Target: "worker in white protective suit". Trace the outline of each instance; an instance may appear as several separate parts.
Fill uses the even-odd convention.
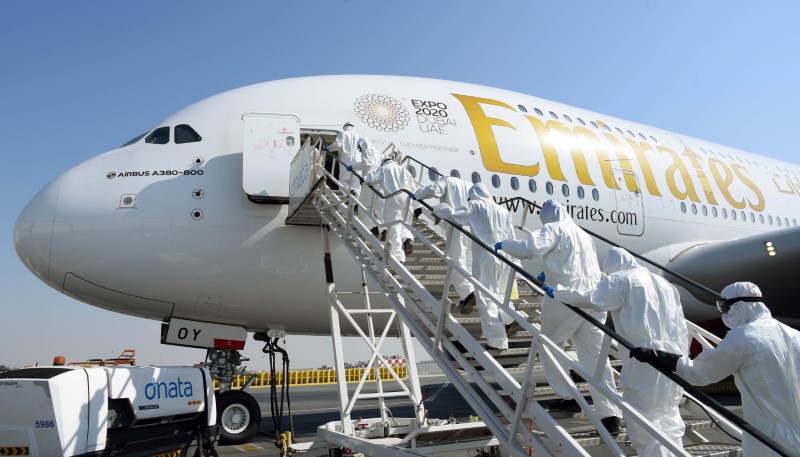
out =
[[[582,291],[560,286],[554,288],[546,287],[546,291],[559,301],[579,307],[610,312],[617,332],[634,345],[684,355],[688,353],[688,331],[683,314],[677,289],[668,282],[638,264],[632,255],[623,249],[614,247],[609,252],[601,268],[606,274],[593,289]],[[630,359],[626,353],[622,353],[623,363],[619,386],[623,399],[659,428],[677,447],[681,448],[685,425],[679,413],[679,403],[684,390],[651,366]],[[670,456],[674,454],[631,418],[625,417],[630,439],[640,456]]]
[[[357,171],[361,176],[365,176],[380,167],[383,159],[382,155],[374,149],[370,140],[366,138],[362,138],[359,142],[358,148],[360,152],[357,156],[358,160],[353,164],[352,169]],[[372,205],[373,213],[377,219],[383,219],[384,204],[384,200],[371,192],[366,192],[364,188],[359,193],[359,199],[362,205],[366,207],[370,206],[370,200],[373,200]],[[368,216],[362,214],[361,219],[370,228],[373,235],[380,238],[380,233],[375,220]],[[385,239],[385,229],[383,239]]]
[[[520,260],[543,257],[544,269],[542,279],[546,279],[549,285],[558,285],[583,291],[595,288],[601,276],[593,239],[575,223],[561,203],[547,200],[541,208],[540,215],[543,227],[529,234],[525,240],[504,240],[495,247]],[[597,365],[603,338],[603,332],[558,301],[546,296],[543,301],[541,319],[541,331],[557,345],[563,345],[568,339],[573,342],[577,351],[578,362],[590,373],[594,373]],[[560,376],[553,360],[548,357],[542,357],[544,372],[551,387],[562,399],[550,402],[550,409],[573,412],[580,411],[580,407],[574,399],[567,382]],[[613,434],[620,431],[621,410],[594,388],[589,387],[596,413],[600,416],[605,427]],[[617,392],[613,371],[606,357],[602,380],[611,391]],[[605,322],[607,313],[599,310],[591,310],[587,313],[600,322]]]
[[[449,205],[456,211],[467,209],[469,188],[473,185],[464,179],[448,176],[443,176],[431,184],[415,191],[415,199],[422,200],[433,197],[438,198],[440,203]],[[471,313],[476,303],[473,284],[466,279],[463,275],[454,271],[451,278],[451,283],[460,299],[459,308],[462,314],[467,314]],[[452,259],[462,268],[471,274],[471,268],[467,258],[470,239],[461,232],[454,229],[452,233],[452,237],[447,255]]]
[[[359,143],[363,138],[359,133],[355,131],[354,126],[351,122],[346,122],[343,127],[342,131],[338,133],[335,141],[326,148],[330,151],[338,153],[339,158],[343,164],[344,170],[340,169],[339,175],[338,179],[343,190],[350,191],[352,195],[357,196],[360,191],[361,183],[357,178],[351,175],[351,171],[359,164],[360,160]]]
[[[384,200],[383,218],[382,223],[393,223],[388,228],[388,238],[391,248],[391,254],[401,262],[405,262],[406,255],[411,253],[413,249],[412,240],[413,236],[411,232],[405,225],[405,221],[401,221],[405,207],[409,200],[409,195],[404,192],[400,192]],[[412,193],[416,190],[416,185],[410,172],[390,158],[384,158],[380,167],[367,174],[364,179],[366,184],[377,184],[384,195],[388,196],[397,192],[401,189],[405,189]]]
[[[473,235],[490,247],[501,240],[514,238],[514,231],[510,213],[504,208],[495,203],[485,186],[480,182],[471,187],[468,193],[467,207],[458,211],[446,204],[439,204],[434,215],[444,219],[449,219],[459,224],[469,226]],[[508,335],[518,328],[513,317],[501,309],[494,301],[479,290],[476,290],[476,300],[481,318],[482,331],[488,346],[498,349],[508,349]],[[474,244],[472,248],[472,272],[476,275],[479,282],[489,290],[496,300],[502,301],[510,268],[488,251]],[[509,303],[510,309],[514,311],[513,304]]]
[[[738,282],[725,287],[721,293],[722,299],[718,303],[724,324],[731,329],[716,348],[704,348],[701,354],[693,360],[672,353],[643,348],[633,348],[631,355],[641,361],[658,364],[673,371],[692,384],[705,385],[719,381],[732,374],[741,396],[744,420],[789,451],[798,452],[800,448],[800,333],[774,319],[762,300],[761,291],[755,284],[748,282]],[[780,455],[746,432],[743,437],[743,452],[745,456],[776,456]]]

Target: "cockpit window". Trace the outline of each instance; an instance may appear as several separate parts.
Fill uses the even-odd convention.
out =
[[[161,127],[156,129],[152,132],[145,138],[145,142],[151,144],[165,144],[169,143],[170,127]]]
[[[126,142],[121,146],[124,147],[125,147],[133,144],[137,142],[147,134],[149,132],[145,132],[141,134]]]
[[[182,124],[176,126],[174,130],[175,143],[178,144],[197,142],[201,141],[202,137],[190,126],[186,124]]]

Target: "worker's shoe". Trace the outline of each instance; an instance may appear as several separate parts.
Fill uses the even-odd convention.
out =
[[[386,241],[387,231],[388,230],[382,230],[380,238],[381,242],[385,242]]]
[[[621,432],[620,417],[610,416],[605,418],[601,419],[601,422],[608,432],[612,435],[617,435]]]
[[[557,399],[550,401],[547,408],[551,411],[557,411],[568,412],[573,413],[582,411],[576,400],[572,399]]]
[[[473,290],[464,300],[459,302],[459,310],[462,315],[467,315],[472,313],[474,309],[476,302],[475,294]]]
[[[506,325],[505,326],[506,334],[509,338],[514,334],[520,330],[521,326],[516,320],[511,323]]]
[[[370,231],[376,238],[380,238],[380,233],[378,227],[373,227]]]
[[[413,251],[413,245],[411,240],[410,239],[406,239],[403,243],[403,250],[405,254],[406,255],[410,255]]]
[[[422,213],[422,208],[416,208],[413,213],[414,217],[414,219],[418,219]]]

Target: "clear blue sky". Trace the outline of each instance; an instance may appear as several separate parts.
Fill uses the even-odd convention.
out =
[[[18,260],[12,244],[12,228],[18,214],[29,199],[50,180],[74,164],[115,147],[188,104],[226,90],[261,81],[321,74],[393,74],[448,79],[493,86],[546,98],[796,163],[796,111],[800,105],[799,2],[672,1],[585,2],[483,1],[434,2],[302,1],[193,1],[82,2],[0,1],[0,150],[3,156],[0,213],[5,242],[0,243],[0,364],[50,363],[54,354],[64,354],[68,360],[111,356],[127,346],[138,349],[140,363],[192,363],[204,357],[202,351],[159,346],[157,323],[97,309],[63,296],[37,280]],[[306,349],[315,345],[330,347],[329,338],[289,337],[294,367],[310,367],[332,362],[332,355]],[[252,340],[248,345],[252,368],[267,368]]]

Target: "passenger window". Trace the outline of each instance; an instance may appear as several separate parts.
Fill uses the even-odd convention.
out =
[[[788,228],[789,227],[789,223],[788,218],[783,219],[785,220],[785,224]]]
[[[702,208],[702,212],[703,216],[707,216],[708,214],[707,209],[703,204]]]
[[[741,211],[741,218],[743,222],[746,222],[747,218],[746,217],[746,213],[743,211]]]
[[[549,112],[550,116],[554,119],[558,119],[558,117],[554,112],[550,111]]]
[[[759,219],[761,224],[765,224],[763,223],[765,222],[763,214],[759,214]]]
[[[569,122],[572,122],[572,119],[567,115],[563,115],[564,119],[565,119]]]
[[[649,136],[653,142],[657,143],[657,141],[653,136]]]
[[[174,130],[175,140],[175,144],[182,144],[187,143],[198,142],[202,140],[202,137],[190,126],[186,124],[182,124],[176,126]]]
[[[712,207],[712,214],[714,218],[717,218],[718,216],[718,212],[716,207]]]
[[[537,188],[537,187],[536,183],[534,179],[529,179],[529,184],[528,182],[529,188],[529,190],[532,192],[536,192]]]
[[[577,189],[577,193],[579,198],[582,199],[584,199],[585,195],[584,188],[583,190],[582,186],[579,186]]]
[[[737,217],[737,212],[734,210],[731,211],[731,216],[732,220],[736,221],[738,216]]]
[[[754,213],[750,213],[750,221],[753,223],[755,223],[755,217]]]
[[[724,208],[721,209],[722,213],[723,219],[727,219],[727,210]]]
[[[624,135],[623,131],[620,128],[616,127],[615,126],[615,130],[619,133],[618,134],[622,136],[623,135]]]
[[[586,125],[584,121],[580,118],[577,118],[577,121],[583,126],[585,126]]]
[[[450,175],[451,177],[460,178],[460,174],[457,170],[453,169],[452,171],[451,169]]]
[[[534,110],[539,116],[543,116],[543,112],[539,109],[538,108],[534,108]]]
[[[151,144],[165,144],[169,143],[170,129],[169,127],[162,127],[156,129],[152,132],[145,138],[145,142]]]
[[[768,219],[769,225],[773,225],[773,218],[770,214],[768,217]]]
[[[474,184],[480,183],[481,181],[481,177],[479,173],[477,172],[473,172],[471,176],[472,182]]]
[[[569,188],[567,184],[563,184],[562,187],[562,194],[566,197],[570,196],[569,195]]]
[[[519,183],[518,178],[514,177],[512,177],[511,180],[511,186],[513,190],[518,190],[519,188]]]
[[[593,189],[592,192],[592,194],[593,200],[598,201],[599,199],[599,193],[597,189]]]
[[[775,218],[777,219],[777,224],[780,228],[782,226],[782,222],[780,218],[780,217]]]
[[[546,185],[546,190],[547,194],[552,195],[553,193],[553,185],[551,182],[547,182]]]
[[[681,202],[681,211],[684,213],[686,213],[687,209],[685,202]]]
[[[495,188],[499,188],[500,186],[500,179],[498,175],[494,174],[491,179],[493,187]]]
[[[597,129],[599,129],[598,125],[593,121],[590,121],[592,126]]]
[[[646,141],[646,137],[643,134],[639,133],[638,132],[639,137],[643,140]]]
[[[522,105],[518,105],[518,108],[523,112],[527,113],[527,109]]]
[[[695,204],[692,204],[692,214],[696,215],[697,213],[697,208]]]

